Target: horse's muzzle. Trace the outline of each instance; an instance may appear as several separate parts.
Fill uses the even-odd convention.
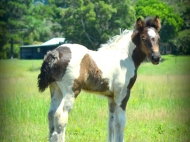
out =
[[[159,52],[155,52],[150,55],[152,57],[149,58],[154,65],[160,64],[159,63],[161,59],[161,54]]]

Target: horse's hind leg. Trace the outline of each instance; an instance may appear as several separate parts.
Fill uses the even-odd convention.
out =
[[[50,139],[50,142],[64,142],[65,140],[65,135],[66,125],[68,122],[68,111],[64,109],[64,104],[65,102],[63,98],[62,100],[54,115],[54,133],[53,131],[52,135]]]
[[[75,98],[71,89],[69,88],[71,87],[65,87],[66,85],[57,82],[55,83],[50,85],[51,94],[53,94],[52,98],[51,103],[49,114],[49,119],[50,137],[50,142],[64,142],[65,140],[65,136],[66,126],[68,122],[68,117],[69,113],[73,106],[75,99]]]
[[[51,97],[51,101],[50,108],[48,113],[49,129],[49,139],[51,140],[53,132],[55,131],[54,121],[54,117],[55,113],[59,106],[61,102],[62,98],[62,94],[59,88],[55,82],[54,82],[50,84],[49,89],[50,87]]]
[[[108,98],[108,110],[109,114],[108,119],[108,142],[115,142],[114,138],[114,134],[115,122],[115,118],[114,114],[115,110],[115,105],[116,105],[113,100],[112,98]]]

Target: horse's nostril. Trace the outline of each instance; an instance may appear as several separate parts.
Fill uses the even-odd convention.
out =
[[[160,61],[160,56],[158,56],[152,55],[151,59],[153,60],[151,61],[158,62]]]
[[[152,54],[151,59],[152,60],[154,60],[154,56]]]

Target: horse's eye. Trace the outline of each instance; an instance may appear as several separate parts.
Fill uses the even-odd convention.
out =
[[[146,40],[145,38],[141,38],[141,39],[144,43]]]
[[[151,38],[153,42],[154,40],[155,42],[155,38]]]

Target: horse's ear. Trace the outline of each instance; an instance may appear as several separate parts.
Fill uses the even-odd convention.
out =
[[[136,22],[136,30],[141,31],[144,29],[145,25],[144,26],[144,21],[140,18],[138,18]]]
[[[161,24],[159,16],[156,16],[154,20],[156,30],[159,31],[161,28]]]

